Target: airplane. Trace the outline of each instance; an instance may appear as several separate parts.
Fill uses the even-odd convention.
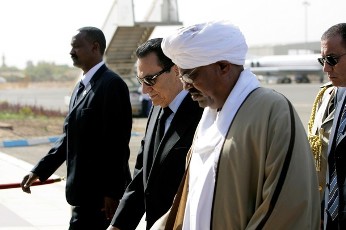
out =
[[[318,78],[322,83],[324,74],[322,70],[322,66],[318,63],[317,58],[319,58],[321,54],[302,54],[300,55],[274,55],[258,57],[248,58],[245,62],[245,67],[250,69],[252,72],[258,76],[260,80],[276,79],[277,83],[291,83],[292,79],[299,83],[309,83],[312,77]]]

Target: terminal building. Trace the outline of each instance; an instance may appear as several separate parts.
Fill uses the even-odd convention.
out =
[[[320,41],[315,41],[317,42],[308,42],[284,44],[276,44],[257,46],[250,46],[248,51],[249,57],[254,56],[258,56],[279,55],[290,55],[311,54],[320,54],[321,50],[321,45]]]

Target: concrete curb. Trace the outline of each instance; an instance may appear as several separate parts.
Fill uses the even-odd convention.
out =
[[[61,136],[54,136],[50,137],[42,137],[30,139],[26,139],[10,140],[0,142],[0,147],[20,147],[36,145],[49,143],[53,143],[57,141],[60,137]]]
[[[0,142],[0,147],[21,147],[37,145],[50,143],[54,143],[61,137],[59,136],[52,136],[50,137],[41,137],[29,139],[28,139],[8,140]],[[136,132],[133,132],[132,131],[131,136],[139,136],[140,134]]]

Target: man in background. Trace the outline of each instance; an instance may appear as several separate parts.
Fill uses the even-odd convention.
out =
[[[338,91],[337,95],[335,113],[328,146],[327,161],[326,186],[325,191],[324,210],[324,229],[346,229],[346,160],[345,156],[346,148],[345,126],[346,120],[345,111],[346,95],[344,87],[346,87],[346,23],[339,23],[327,29],[323,34],[321,38],[321,56],[318,60],[323,67],[323,70],[327,75],[333,86],[338,87]]]
[[[73,93],[70,101],[69,110],[63,126],[63,134],[53,147],[23,179],[21,185],[24,192],[31,193],[30,186],[35,180],[46,181],[65,161],[67,165],[66,194],[67,201],[72,207],[72,214],[69,230],[90,229],[106,229],[122,195],[131,178],[128,162],[129,156],[129,142],[131,134],[132,122],[131,106],[129,96],[129,89],[121,77],[106,67],[103,57],[106,46],[106,41],[103,33],[100,29],[93,27],[83,27],[78,30],[76,35],[72,37],[70,54],[74,65],[82,70],[83,74]]]

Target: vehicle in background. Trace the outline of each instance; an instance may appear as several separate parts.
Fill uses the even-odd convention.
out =
[[[130,93],[130,100],[132,108],[132,113],[134,117],[148,117],[151,107],[152,106],[151,99],[137,90],[131,90]]]
[[[287,84],[291,83],[292,80],[290,78],[283,76],[276,76],[268,75],[270,76],[262,75],[257,75],[258,80],[261,82],[268,84]]]
[[[129,79],[124,80],[126,81],[128,85],[132,85],[129,87],[130,93],[130,100],[132,108],[132,113],[134,117],[148,117],[149,113],[150,110],[152,105],[150,97],[146,94],[142,94],[142,87],[138,84],[137,79],[135,83],[131,80]]]

